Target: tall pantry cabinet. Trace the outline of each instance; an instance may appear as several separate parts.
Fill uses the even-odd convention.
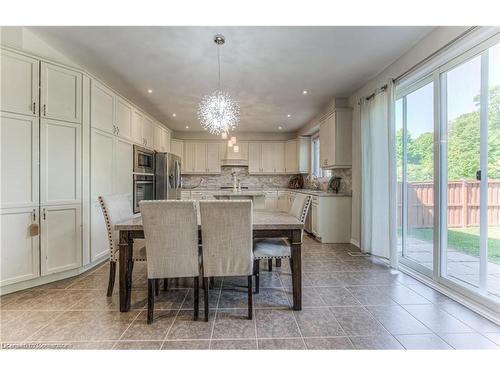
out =
[[[1,96],[0,107],[0,174],[1,185],[0,206],[1,269],[0,274],[0,287],[80,267],[81,261],[81,154],[82,128],[81,124],[82,100],[82,73],[66,67],[43,61],[6,49],[0,49]]]

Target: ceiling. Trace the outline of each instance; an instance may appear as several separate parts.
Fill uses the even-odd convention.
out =
[[[217,32],[226,35],[226,44],[221,47],[222,85],[240,105],[240,118],[239,131],[278,132],[278,126],[282,126],[284,132],[297,130],[317,114],[335,96],[347,96],[381,71],[409,49],[433,28],[431,27],[30,27],[33,31],[48,43],[174,130],[184,132],[189,125],[189,131],[201,131],[196,112],[200,99],[215,89],[217,84],[217,50],[212,38]],[[301,93],[307,89],[307,96]]]

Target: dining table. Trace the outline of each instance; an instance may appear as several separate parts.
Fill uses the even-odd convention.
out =
[[[291,248],[291,270],[292,278],[293,310],[302,310],[302,273],[301,256],[302,234],[304,228],[304,224],[294,216],[288,213],[275,210],[257,209],[253,209],[252,224],[253,238],[284,238],[288,240]],[[134,239],[144,239],[144,233],[142,219],[140,214],[118,223],[116,223],[114,229],[119,232],[119,290],[120,312],[130,311],[131,301],[132,277],[133,259],[133,247]],[[198,228],[201,236],[201,222],[199,212],[198,213]],[[201,246],[203,246],[202,239]]]

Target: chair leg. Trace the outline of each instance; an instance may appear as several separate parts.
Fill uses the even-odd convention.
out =
[[[255,278],[255,294],[258,294],[259,292],[260,278],[260,260],[255,258],[253,267],[253,271]]]
[[[152,324],[153,322],[154,309],[155,289],[155,279],[148,279],[148,297],[147,318],[147,324]]]
[[[200,277],[196,276],[193,281],[194,297],[194,320],[196,321],[198,320],[199,312],[199,278]]]
[[[128,270],[128,280],[127,280],[129,287],[128,287],[130,291],[132,284],[133,277],[132,277],[134,265],[134,261],[130,260],[132,261],[129,261],[127,266]]]
[[[277,259],[275,260],[276,264],[276,267],[281,267],[281,259]]]
[[[107,296],[109,297],[111,296],[113,292],[115,279],[116,273],[116,263],[117,262],[114,261],[110,262],[110,269],[108,285]]]
[[[212,289],[213,289],[215,284],[214,279],[214,277],[210,277],[209,280],[209,288]]]
[[[272,259],[269,259],[268,262],[268,268],[269,272],[272,272],[272,266],[273,268],[272,263]]]
[[[253,316],[253,289],[252,282],[253,278],[251,274],[249,277],[248,275],[248,319],[251,320],[252,320]]]
[[[208,277],[204,277],[203,279],[204,297],[204,306],[205,322],[208,322],[209,320],[209,294],[208,281]]]
[[[160,281],[159,279],[155,279],[155,296],[159,296],[160,288]]]
[[[168,278],[164,278],[163,281],[163,290],[166,291],[168,290]]]

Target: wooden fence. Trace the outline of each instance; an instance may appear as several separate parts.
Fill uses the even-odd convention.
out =
[[[448,186],[448,227],[460,227],[479,226],[480,220],[479,204],[480,200],[480,181],[449,181]],[[408,184],[408,226],[414,228],[418,227],[423,228],[433,226],[434,209],[434,190],[433,183],[429,182],[416,182]],[[500,180],[490,180],[488,184],[488,224],[492,226],[500,224]],[[401,225],[401,184],[399,184],[398,191],[398,224]]]

